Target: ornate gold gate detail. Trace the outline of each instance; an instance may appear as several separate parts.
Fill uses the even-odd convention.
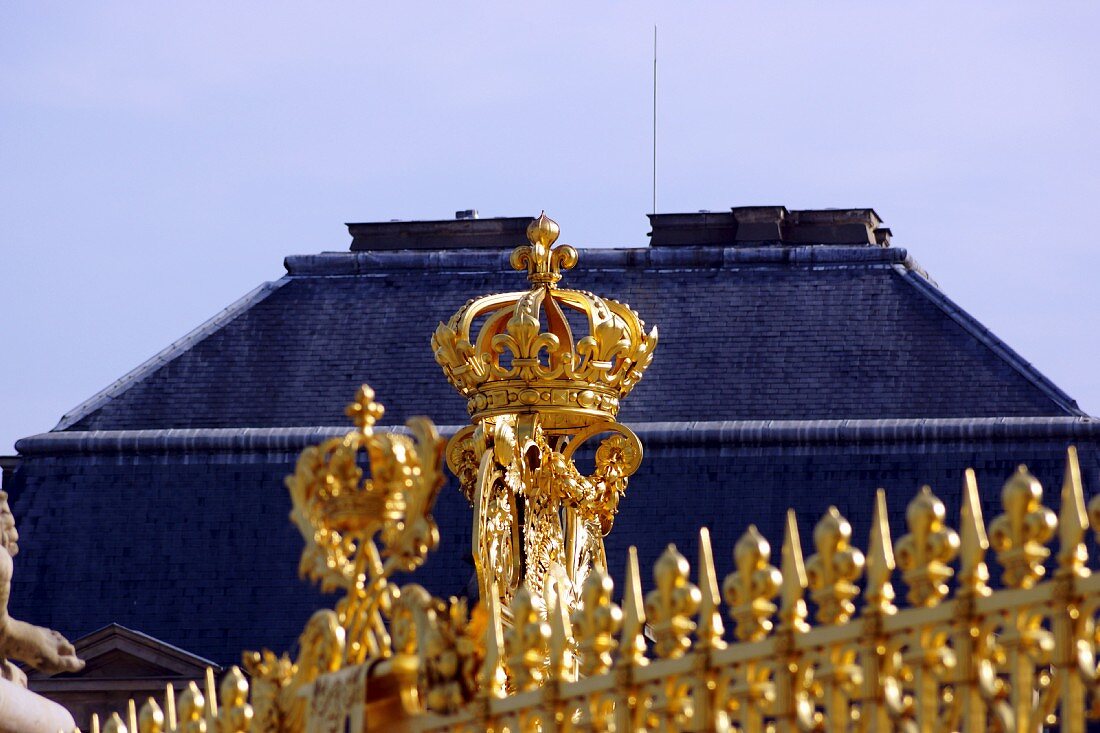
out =
[[[560,288],[561,270],[576,266],[579,253],[570,245],[553,246],[559,235],[558,225],[542,213],[527,229],[529,243],[511,253],[512,268],[527,271],[529,290],[471,299],[445,324],[440,322],[432,338],[432,349],[448,380],[467,399],[472,425],[450,438],[446,458],[474,509],[473,552],[482,599],[494,584],[507,608],[523,585],[533,610],[544,618],[550,594],[562,593],[570,610],[576,608],[576,596],[591,568],[606,569],[603,537],[609,532],[629,478],[641,464],[642,445],[632,431],[615,421],[621,400],[634,388],[653,358],[658,329],[646,333],[643,321],[629,306],[583,291]],[[575,464],[578,449],[600,435],[607,435],[594,449],[595,472],[585,476]]]
[[[354,430],[303,452],[287,484],[305,543],[300,573],[343,595],[332,610],[317,611],[301,635],[297,658],[249,652],[216,688],[211,674],[205,692],[195,686],[108,720],[105,731],[152,733],[320,733],[374,729],[416,731],[775,731],[1033,732],[1050,725],[1074,733],[1100,717],[1100,668],[1097,661],[1100,578],[1088,568],[1087,532],[1100,533],[1100,495],[1086,502],[1076,451],[1068,449],[1057,514],[1047,506],[1041,483],[1022,466],[1003,484],[1000,513],[986,524],[973,471],[961,475],[962,513],[952,518],[929,486],[919,490],[907,507],[905,528],[890,527],[883,490],[876,495],[869,538],[860,550],[847,519],[830,507],[804,545],[793,510],[788,511],[783,538],[766,538],[750,525],[732,549],[732,573],[719,576],[707,530],[700,530],[695,566],[670,544],[645,582],[633,548],[620,587],[607,575],[600,539],[608,529],[627,478],[642,459],[637,437],[614,421],[619,405],[649,363],[656,338],[627,307],[581,291],[557,290],[559,270],[577,261],[572,247],[552,248],[558,227],[542,216],[529,229],[531,244],[513,254],[513,264],[528,271],[530,291],[473,300],[434,333],[433,348],[449,379],[468,398],[473,423],[446,442],[424,417],[409,422],[409,435],[374,429],[382,409],[366,386],[348,408]],[[444,482],[445,458],[474,504],[475,545],[482,603],[436,598],[418,584],[394,584],[394,573],[418,569],[439,540],[431,509]],[[596,473],[584,476],[573,463],[576,445],[608,433],[595,452]],[[574,342],[567,308],[586,317],[592,334]],[[997,571],[998,589],[990,588],[991,566]]]

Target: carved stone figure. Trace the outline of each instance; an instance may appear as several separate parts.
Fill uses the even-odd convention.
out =
[[[80,671],[84,666],[84,662],[78,658],[72,645],[58,632],[14,619],[7,613],[13,570],[13,558],[18,552],[18,535],[6,492],[0,491],[0,677],[26,687],[26,676],[13,662],[20,661],[48,674]]]

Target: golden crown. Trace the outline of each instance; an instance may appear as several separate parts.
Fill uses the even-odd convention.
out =
[[[553,246],[559,235],[558,224],[543,213],[526,228],[529,244],[517,247],[509,258],[513,269],[527,271],[530,290],[481,297],[468,302],[445,324],[440,322],[432,338],[432,348],[449,381],[468,399],[468,410],[473,420],[507,413],[542,412],[544,426],[551,430],[574,428],[616,418],[621,399],[633,389],[652,360],[658,336],[656,326],[647,335],[644,323],[629,306],[585,291],[558,288],[562,270],[572,268],[578,261],[578,251],[570,245]],[[567,314],[575,314],[574,322],[587,321],[588,334],[576,340]]]

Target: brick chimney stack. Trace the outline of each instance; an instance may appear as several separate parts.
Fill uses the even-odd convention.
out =
[[[790,210],[782,206],[733,207],[727,212],[702,212],[682,214],[649,214],[651,225],[650,246],[765,246],[815,244],[889,246],[890,229],[879,227],[883,222],[873,209],[832,209]]]

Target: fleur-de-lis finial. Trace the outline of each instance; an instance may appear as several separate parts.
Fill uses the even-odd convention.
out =
[[[207,727],[204,718],[205,699],[197,684],[193,680],[181,694],[178,701],[179,723],[178,729],[179,733],[206,733]]]
[[[1014,588],[1030,588],[1045,572],[1044,563],[1051,551],[1044,545],[1052,538],[1057,527],[1057,519],[1053,512],[1042,504],[1042,487],[1038,480],[1028,472],[1026,466],[1021,465],[1016,472],[1006,483],[1002,492],[1002,502],[1004,513],[995,518],[989,528],[989,542],[997,552],[1003,571],[1002,577],[1006,586]]]
[[[933,494],[930,487],[924,486],[907,507],[906,518],[909,532],[899,540],[895,548],[897,561],[903,572],[903,578],[909,587],[908,598],[914,606],[934,606],[948,593],[946,582],[954,572],[948,564],[957,554],[960,544],[959,536],[945,524],[946,511],[943,502]]]
[[[108,719],[103,729],[105,733],[127,733],[127,727],[122,719],[116,711]]]
[[[856,548],[851,546],[852,527],[833,505],[814,528],[813,539],[817,553],[807,561],[806,568],[812,599],[818,606],[817,617],[820,622],[826,624],[842,624],[850,618],[855,609],[852,599],[856,597],[859,591],[854,582],[861,575],[865,562],[863,554]]]
[[[743,641],[757,640],[764,637],[772,627],[771,616],[776,612],[776,606],[771,600],[778,592],[783,580],[778,569],[770,564],[771,550],[770,545],[754,525],[750,525],[735,545],[734,552],[736,571],[727,576],[723,585],[724,594],[730,607],[730,615],[736,625],[735,631],[737,638]]]
[[[508,657],[508,668],[517,689],[523,691],[536,688],[544,682],[550,635],[550,627],[542,618],[526,585],[521,585],[513,598],[511,607],[513,618],[513,626],[505,633],[505,644]]]
[[[162,733],[165,729],[165,715],[153,697],[149,697],[146,702],[142,707],[139,714],[138,729],[141,733]]]
[[[345,407],[345,413],[361,431],[368,432],[384,414],[384,408],[382,404],[375,401],[375,391],[365,383],[358,390],[354,401]]]
[[[221,733],[247,733],[251,728],[254,717],[253,708],[248,703],[249,684],[244,675],[238,667],[234,665],[225,676],[219,688],[222,709],[220,718],[221,728]]]
[[[655,640],[655,650],[658,656],[664,659],[681,657],[691,646],[691,634],[697,626],[692,619],[701,601],[701,592],[689,579],[690,565],[671,543],[655,564],[653,573],[657,588],[645,595],[646,614],[651,623]]]
[[[512,253],[510,259],[511,266],[517,270],[527,269],[528,279],[533,285],[544,285],[552,287],[561,279],[560,270],[573,268],[578,260],[578,254],[575,248],[569,245],[552,246],[559,236],[560,230],[558,224],[543,212],[527,227],[527,236],[530,243],[516,248]]]
[[[622,623],[622,610],[612,601],[613,585],[611,578],[596,567],[589,574],[582,587],[581,594],[582,606],[572,615],[578,641],[581,660],[581,673],[587,677],[606,673],[612,665],[611,653],[616,645],[616,635]]]

